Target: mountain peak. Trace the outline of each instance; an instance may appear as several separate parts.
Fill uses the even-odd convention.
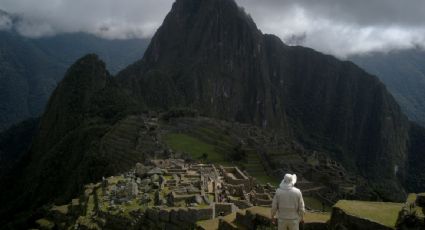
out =
[[[90,108],[94,95],[105,88],[110,79],[110,75],[106,69],[105,64],[96,54],[88,54],[75,62],[68,70],[64,78],[53,93],[49,101],[45,112],[41,121],[41,129],[39,139],[45,141],[40,146],[46,150],[52,146],[47,143],[53,143],[62,138],[65,134],[79,125]]]
[[[261,33],[252,19],[232,0],[178,0],[173,5],[172,9],[153,38],[152,42],[145,55],[145,60],[152,64],[161,59],[174,63],[176,61],[170,59],[169,54],[172,52],[182,58],[189,58],[195,54],[204,53],[209,53],[210,56],[217,55],[225,49],[233,49],[234,46],[243,46],[240,44],[254,37],[259,39]]]
[[[347,162],[354,167],[361,164],[359,171],[373,179],[375,184],[386,183],[387,188],[382,194],[392,200],[399,199],[403,193],[399,181],[394,174],[394,165],[404,171],[405,157],[398,153],[406,150],[407,122],[391,95],[385,89],[376,77],[370,75],[351,63],[341,61],[328,55],[324,55],[311,49],[287,46],[275,36],[263,35],[249,16],[232,0],[177,0],[153,39],[143,59],[122,72],[118,77],[137,98],[142,98],[148,107],[166,110],[172,107],[189,107],[198,109],[201,114],[222,119],[254,124],[267,128],[277,129],[282,135],[303,140],[310,146],[320,148],[324,145],[340,149],[342,153],[329,151],[337,159],[347,157]],[[385,155],[386,162],[376,162],[381,155]],[[383,182],[382,174],[390,183]],[[390,190],[396,191],[390,194],[383,194]],[[396,121],[391,124],[388,120]]]

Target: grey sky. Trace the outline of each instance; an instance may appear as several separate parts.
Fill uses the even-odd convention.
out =
[[[419,0],[252,0],[236,0],[254,19],[259,27],[263,32],[276,34],[286,42],[295,43],[311,47],[326,53],[330,53],[342,57],[351,54],[366,53],[372,51],[387,51],[397,49],[405,49],[417,46],[425,47],[425,0]],[[66,32],[87,32],[108,38],[150,37],[161,23],[166,14],[170,10],[173,0],[36,0],[0,0],[0,9],[23,16],[25,19],[15,26],[22,35],[33,37],[50,35]],[[9,29],[11,24],[6,17],[0,14],[0,30]]]

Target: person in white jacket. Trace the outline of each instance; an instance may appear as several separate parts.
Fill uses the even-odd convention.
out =
[[[297,179],[296,175],[286,174],[279,187],[276,191],[276,193],[273,199],[271,213],[271,217],[274,224],[276,223],[276,213],[278,218],[278,230],[299,230],[299,223],[304,221],[303,220],[305,210],[304,203],[301,191],[298,188],[294,187]]]

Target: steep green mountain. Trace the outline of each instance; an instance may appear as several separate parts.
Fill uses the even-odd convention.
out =
[[[132,112],[131,109],[140,108],[134,100],[123,93],[105,68],[105,64],[94,55],[87,55],[72,65],[50,99],[29,152],[24,156],[6,179],[5,184],[11,184],[10,189],[2,191],[0,198],[3,205],[1,216],[5,217],[16,212],[27,211],[26,215],[30,215],[35,207],[39,207],[46,202],[54,200],[58,202],[71,196],[81,189],[82,185],[93,180],[97,180],[103,175],[119,172],[120,168],[115,166],[121,164],[108,159],[102,152],[103,146],[101,138],[107,134],[117,122]],[[20,219],[15,216],[12,220]]]
[[[408,123],[394,99],[379,80],[350,62],[342,62],[334,58],[303,47],[291,47],[284,44],[275,36],[262,34],[248,15],[231,0],[178,0],[153,38],[143,58],[118,74],[123,86],[129,88],[133,96],[141,99],[152,108],[166,109],[175,106],[195,107],[203,114],[223,119],[255,124],[267,128],[279,129],[285,135],[299,139],[308,147],[325,149],[335,158],[344,162],[372,181],[383,197],[391,199],[401,199],[402,191],[400,183],[405,172],[408,132]]]
[[[40,116],[45,106],[50,95],[65,73],[66,69],[78,58],[88,53],[97,53],[105,60],[108,65],[110,71],[114,73],[122,69],[127,65],[136,60],[142,55],[149,41],[143,39],[123,40],[108,40],[99,38],[92,35],[80,33],[59,35],[51,37],[35,39],[26,38],[21,36],[12,30],[0,31],[0,131],[5,129],[11,125],[29,118]]]
[[[387,53],[376,53],[358,56],[348,57],[351,60],[369,72],[378,76],[386,85],[410,120],[414,121],[425,127],[425,53],[423,49],[417,48],[415,49],[399,51],[394,51]]]

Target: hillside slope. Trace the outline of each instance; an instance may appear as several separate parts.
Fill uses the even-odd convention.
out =
[[[65,201],[81,189],[82,185],[93,180],[98,180],[103,175],[120,172],[115,166],[111,164],[112,160],[108,160],[100,150],[102,146],[102,137],[113,129],[114,125],[128,114],[135,108],[139,106],[119,89],[113,79],[105,68],[105,64],[95,55],[87,55],[71,66],[66,75],[53,94],[41,119],[37,134],[34,138],[29,153],[25,154],[4,182],[10,188],[1,192],[0,198],[3,205],[0,216],[5,217],[18,213],[32,216],[34,209],[48,202],[54,200],[58,202]],[[19,222],[18,217],[8,218]]]

